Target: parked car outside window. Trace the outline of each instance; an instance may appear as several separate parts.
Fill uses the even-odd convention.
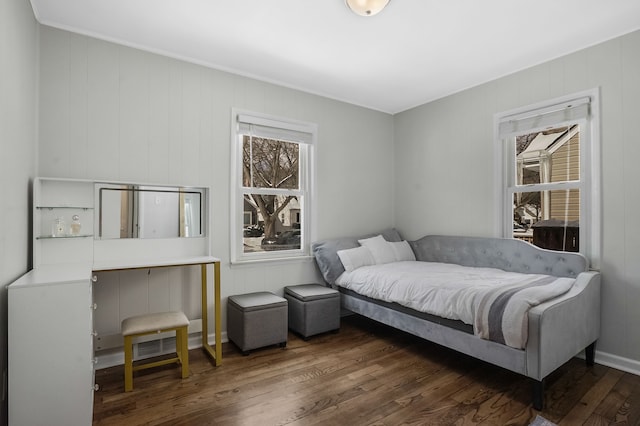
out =
[[[285,231],[276,236],[272,237],[265,237],[262,241],[261,246],[265,251],[276,250],[300,249],[301,234],[301,230],[291,230],[289,231]]]

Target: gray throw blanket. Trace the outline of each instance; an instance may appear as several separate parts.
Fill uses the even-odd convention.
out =
[[[528,318],[527,313],[529,309],[552,297],[562,294],[570,289],[575,279],[561,278],[541,275],[533,281],[506,288],[497,288],[485,293],[478,304],[476,311],[476,321],[474,325],[475,333],[480,337],[518,348],[525,348],[528,334]]]

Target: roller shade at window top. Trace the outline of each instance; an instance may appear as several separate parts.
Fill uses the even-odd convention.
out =
[[[281,140],[300,143],[309,144],[313,143],[313,138],[312,129],[305,125],[296,123],[279,121],[261,117],[239,114],[237,119],[239,127],[239,133],[262,138]]]
[[[579,120],[588,118],[590,109],[590,97],[586,97],[573,100],[538,110],[520,113],[500,118],[499,123],[499,135],[500,139],[521,134],[557,127],[575,122]]]

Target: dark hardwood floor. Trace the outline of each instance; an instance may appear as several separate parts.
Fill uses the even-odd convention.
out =
[[[191,376],[181,381],[177,365],[136,372],[133,392],[124,393],[122,366],[99,370],[95,381],[102,387],[95,394],[93,425],[401,425],[528,425],[539,414],[560,425],[640,425],[640,377],[599,365],[589,368],[582,359],[574,359],[547,378],[546,407],[542,412],[535,411],[530,404],[531,382],[526,378],[357,316],[343,318],[341,332],[323,334],[305,341],[290,333],[287,348],[269,347],[243,357],[231,343],[223,345],[223,364],[215,368],[201,349],[190,350]]]

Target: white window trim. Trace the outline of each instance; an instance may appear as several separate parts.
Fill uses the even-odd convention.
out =
[[[506,159],[513,154],[500,136],[500,124],[508,117],[519,117],[546,111],[553,106],[585,98],[589,98],[590,110],[589,118],[584,120],[570,120],[570,122],[579,124],[581,129],[581,163],[587,166],[580,168],[581,180],[579,184],[570,183],[545,184],[545,189],[560,189],[581,188],[581,205],[580,238],[580,253],[586,256],[592,269],[599,269],[601,258],[601,153],[600,130],[600,94],[599,87],[589,90],[545,101],[519,108],[495,114],[494,119],[495,162],[494,173],[494,205],[498,206],[494,228],[494,234],[499,237],[513,238],[512,222],[508,219],[512,216],[510,197],[512,193],[509,189],[511,166],[507,166]],[[520,189],[537,191],[537,184],[518,188]],[[532,132],[539,130],[534,128]]]
[[[230,198],[230,258],[232,264],[239,264],[270,261],[288,261],[297,259],[306,260],[311,256],[310,249],[311,241],[315,241],[316,229],[315,221],[316,215],[316,178],[315,153],[317,142],[317,124],[295,120],[237,108],[232,108],[231,121],[231,138],[230,183],[231,187]],[[242,144],[239,143],[240,127],[238,119],[239,115],[244,120],[250,120],[256,124],[310,134],[312,139],[300,145],[306,147],[306,155],[301,157],[301,167],[304,173],[299,177],[304,198],[301,244],[301,249],[266,252],[243,253],[242,237],[243,221],[243,189],[239,183],[242,182],[242,167],[239,167],[242,156]],[[260,192],[271,192],[277,194],[282,192],[277,189],[270,190],[265,188],[260,188]]]

